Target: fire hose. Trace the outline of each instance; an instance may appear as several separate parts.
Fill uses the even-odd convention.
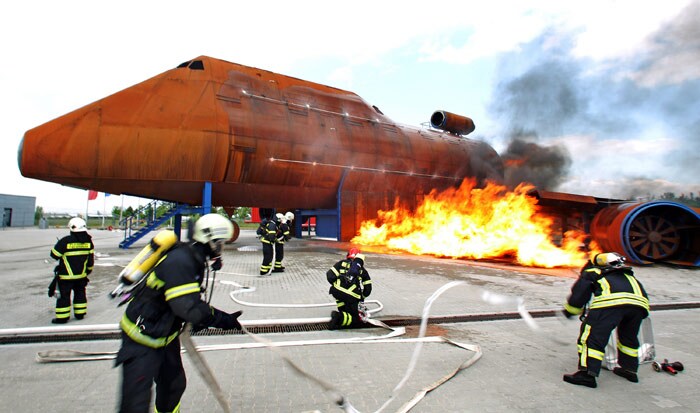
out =
[[[305,371],[296,363],[281,351],[280,347],[295,346],[341,344],[404,343],[417,343],[405,374],[393,390],[391,396],[376,412],[381,412],[394,400],[399,391],[408,381],[414,370],[424,342],[445,343],[473,352],[473,355],[448,374],[417,392],[414,397],[403,405],[397,412],[409,412],[424,396],[479,360],[482,355],[480,346],[472,344],[463,344],[438,336],[425,337],[430,310],[435,300],[446,291],[454,287],[470,285],[463,281],[453,281],[443,286],[429,297],[423,309],[418,337],[413,339],[398,339],[394,337],[405,333],[404,328],[392,328],[378,320],[368,319],[372,325],[392,330],[387,335],[372,338],[356,337],[344,339],[337,339],[272,342],[264,339],[248,331],[243,321],[243,331],[256,342],[249,343],[199,346],[185,349],[191,353],[209,351],[254,348],[267,348],[279,355],[296,372],[318,385],[331,395],[334,402],[346,412],[358,412],[341,391],[323,380]],[[85,352],[69,350],[38,352],[36,359],[41,363],[76,361],[101,360],[116,358],[116,352]],[[526,309],[522,297],[506,296],[483,291],[481,298],[484,302],[496,305],[515,304],[520,315],[531,330],[542,333],[541,329]],[[231,299],[242,305],[261,306],[280,306],[284,308],[335,305],[335,303],[311,304],[259,304],[245,302],[234,298],[235,294],[245,291],[249,292],[254,290],[233,282],[219,281],[221,283],[243,287],[230,293]],[[204,362],[206,369],[200,370],[201,365],[193,362],[209,387],[215,395],[225,412],[228,405],[227,401],[222,402],[220,398],[221,391],[211,373],[208,381],[206,371],[208,367]],[[378,308],[369,312],[376,312],[384,308],[377,300]],[[551,338],[558,343],[564,343],[556,339]]]

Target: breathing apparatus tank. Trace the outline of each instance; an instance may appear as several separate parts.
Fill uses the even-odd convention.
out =
[[[122,295],[126,286],[137,284],[155,265],[165,252],[171,248],[178,242],[178,238],[174,231],[168,230],[163,230],[154,236],[148,244],[139,253],[120,273],[118,278],[119,284],[115,290],[110,293],[111,298]]]

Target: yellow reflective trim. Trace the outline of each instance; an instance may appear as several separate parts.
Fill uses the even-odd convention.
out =
[[[642,296],[643,296],[641,289],[636,279],[632,276],[626,273],[624,273],[624,274],[631,286],[635,295]]]
[[[360,295],[355,292],[354,291],[357,285],[353,285],[350,289],[347,289],[341,286],[341,282],[339,278],[334,282],[333,287],[340,291],[352,296],[353,297],[359,299],[361,298]]]
[[[603,279],[598,280],[598,282],[602,289],[601,296],[606,296],[610,294],[611,293],[610,286],[609,282],[605,278],[601,278]]]
[[[602,360],[604,357],[604,352],[599,351],[594,349],[588,348],[587,354],[589,358],[590,357],[598,360]]]
[[[583,312],[583,308],[574,307],[570,305],[567,302],[566,304],[565,302],[564,307],[566,310],[568,312],[572,314],[577,315],[581,314]]]
[[[340,275],[338,271],[335,267],[331,267],[331,269],[336,276],[339,276]]]
[[[618,350],[627,355],[634,358],[638,358],[638,348],[633,348],[622,345],[618,340],[617,345]]]
[[[165,286],[165,282],[157,277],[157,276],[154,270],[149,275],[146,281],[146,285],[150,288],[157,290],[161,289]]]
[[[591,326],[586,324],[584,327],[584,331],[582,332],[581,337],[579,341],[580,345],[581,345],[579,350],[580,354],[580,359],[579,364],[583,367],[587,367],[587,355],[588,351],[587,340],[590,334]]]
[[[622,305],[634,305],[642,307],[649,311],[649,303],[647,298],[630,293],[614,293],[604,297],[595,297],[591,302],[590,309],[603,308]]]
[[[190,283],[171,288],[165,291],[165,300],[168,301],[174,298],[180,297],[181,296],[190,294],[195,293],[200,294],[200,288],[199,284],[195,282],[196,283]]]
[[[181,403],[180,401],[172,412],[161,412],[155,408],[154,413],[180,413],[180,409]]]
[[[51,252],[58,257],[61,257],[63,254],[59,252],[59,251],[54,248],[52,248]]]
[[[591,268],[587,269],[583,272],[593,272],[599,275],[601,274],[601,270],[597,268]]]
[[[67,249],[83,249],[90,248],[90,243],[68,243],[67,245]]]
[[[154,338],[141,333],[139,326],[134,323],[127,317],[125,312],[120,322],[120,327],[132,340],[138,343],[151,348],[161,348],[166,346],[172,342],[179,334],[179,330],[167,337],[158,338]]]

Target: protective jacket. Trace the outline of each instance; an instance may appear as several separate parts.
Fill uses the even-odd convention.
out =
[[[85,232],[71,232],[70,235],[64,237],[57,242],[50,253],[51,258],[58,260],[58,264],[54,270],[56,275],[62,280],[72,280],[85,278],[92,272],[94,264],[94,246],[91,236]]]
[[[362,301],[371,294],[372,288],[372,282],[369,273],[364,267],[364,259],[361,253],[354,259],[346,259],[339,261],[327,271],[327,279],[331,286],[328,292],[340,301]]]
[[[630,267],[608,268],[602,268],[591,265],[583,268],[580,276],[572,287],[570,295],[564,308],[571,314],[577,315],[582,313],[585,306],[590,300],[590,310],[627,305],[637,306],[643,308],[648,316],[649,308],[649,303],[647,294],[642,285],[636,280]]]
[[[262,243],[267,244],[274,244],[276,241],[277,230],[277,226],[274,220],[270,220],[264,219],[261,223],[257,231],[257,235],[258,234]]]
[[[144,283],[135,293],[128,305],[120,322],[120,327],[127,336],[136,343],[152,348],[165,347],[178,336],[184,322],[191,322],[194,326],[207,325],[216,326],[216,319],[220,312],[201,299],[201,284],[206,266],[206,258],[201,244],[191,245],[184,243],[179,243],[164,255],[148,275]]]
[[[283,244],[291,239],[290,230],[289,224],[285,222],[281,223],[279,223],[277,230],[276,241],[277,243],[282,244]]]

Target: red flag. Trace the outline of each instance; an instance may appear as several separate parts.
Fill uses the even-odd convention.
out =
[[[97,198],[98,192],[93,190],[89,190],[88,193],[88,200],[93,200]]]

